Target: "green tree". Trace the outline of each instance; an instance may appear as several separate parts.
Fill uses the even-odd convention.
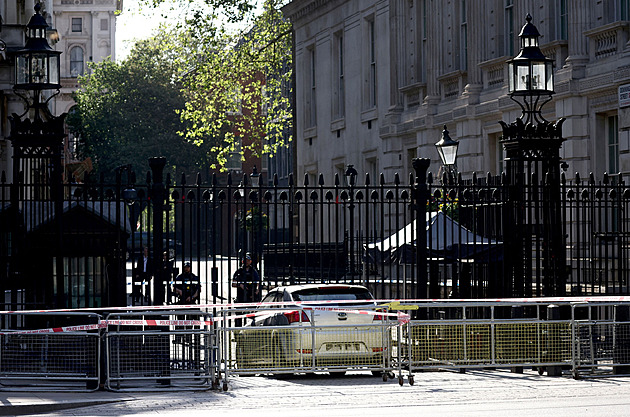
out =
[[[283,18],[279,7],[288,2],[279,0],[249,1],[239,0],[199,0],[191,3],[189,17],[175,27],[166,41],[176,63],[186,103],[179,115],[188,125],[182,135],[190,141],[200,146],[210,146],[212,168],[224,167],[230,154],[241,152],[241,159],[247,151],[257,156],[265,154],[273,156],[278,147],[287,145],[291,141],[292,119],[290,104],[292,69],[292,40],[290,23]],[[164,0],[144,0],[149,5],[161,4]],[[221,140],[208,143],[208,138],[219,138]],[[233,29],[236,21],[239,29]]]
[[[97,172],[104,173],[111,181],[116,167],[129,163],[138,175],[138,181],[143,181],[148,168],[147,158],[164,155],[167,159],[167,172],[174,174],[181,172],[193,173],[203,168],[212,141],[206,139],[201,146],[190,143],[186,138],[187,123],[182,121],[179,113],[185,106],[185,98],[177,81],[175,61],[159,37],[136,43],[127,59],[119,63],[107,60],[97,64],[90,64],[90,72],[79,80],[80,88],[74,95],[77,106],[68,119],[69,128],[80,135],[78,152],[81,157],[91,157]]]

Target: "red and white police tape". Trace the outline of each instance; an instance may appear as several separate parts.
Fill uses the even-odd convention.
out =
[[[131,319],[103,320],[95,324],[59,327],[33,330],[6,331],[0,332],[0,335],[42,334],[57,333],[83,332],[105,328],[109,326],[182,326],[209,326],[213,324],[227,319],[231,320],[255,317],[256,313],[248,313],[229,317],[220,317],[204,320],[168,320],[146,319]],[[399,325],[408,323],[411,320],[409,315],[401,312],[391,313],[380,311],[349,309],[326,307],[304,307],[303,310],[319,310],[343,312],[353,314],[363,314],[384,317],[395,317]],[[287,311],[296,311],[295,307],[294,309],[273,310],[278,312]]]
[[[436,304],[446,304],[469,303],[481,304],[486,303],[548,303],[569,303],[573,304],[592,303],[630,302],[630,296],[599,296],[595,297],[552,297],[530,298],[478,299],[397,299],[371,300],[378,304],[395,304],[398,308],[418,304],[423,307],[429,307]],[[78,312],[88,312],[93,313],[99,311],[111,312],[120,311],[141,311],[148,312],[153,311],[189,309],[235,309],[286,306],[285,302],[261,303],[252,303],[171,305],[149,306],[132,306],[118,307],[39,310],[0,311],[0,315],[15,314]],[[104,328],[111,325],[156,326],[174,325],[178,326],[197,325],[209,325],[224,320],[224,317],[216,317],[208,320],[103,320],[96,324],[60,327],[32,330],[8,331],[1,331],[0,335],[63,333],[93,330]],[[325,307],[326,304],[342,305],[346,303],[356,303],[356,300],[336,300],[328,301],[309,302],[301,309],[308,310],[321,310],[336,311],[357,314],[367,314],[391,317],[396,317],[398,324],[405,324],[409,322],[410,316],[400,311],[392,312],[369,310],[346,309],[338,307]],[[229,317],[229,319],[234,319],[254,317],[257,313],[247,313]],[[303,302],[292,302],[298,309]],[[296,311],[295,307],[285,311]]]

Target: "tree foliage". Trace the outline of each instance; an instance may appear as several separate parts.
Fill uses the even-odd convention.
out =
[[[176,174],[175,170],[192,173],[200,169],[207,160],[207,155],[212,141],[207,139],[201,149],[182,136],[187,131],[187,123],[182,121],[179,113],[185,108],[185,97],[182,93],[180,83],[176,82],[176,66],[168,50],[158,37],[137,43],[126,60],[119,63],[108,60],[95,64],[91,62],[89,74],[80,78],[80,87],[74,97],[77,105],[68,120],[71,130],[79,134],[80,139],[78,151],[80,157],[91,157],[97,172],[104,173],[110,180],[117,166],[130,164],[140,176],[138,180],[143,181],[143,175],[148,169],[147,158],[158,156],[167,156],[167,171]]]
[[[188,126],[181,134],[191,142],[201,146],[208,145],[208,138],[221,138],[221,140],[210,144],[213,166],[224,168],[231,154],[240,153],[241,160],[248,152],[258,156],[265,154],[272,156],[279,146],[287,146],[291,139],[292,123],[289,101],[291,94],[292,40],[290,23],[283,18],[279,7],[287,1],[265,0],[261,2],[240,0],[181,0],[193,4],[187,19],[179,24],[166,38],[175,63],[186,103],[179,114]],[[163,0],[145,0],[150,5],[160,4]],[[239,30],[234,30],[234,22],[238,22]]]

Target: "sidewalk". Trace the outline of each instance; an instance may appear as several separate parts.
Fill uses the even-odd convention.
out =
[[[0,415],[31,415],[39,413],[46,416],[131,416],[136,415],[187,416],[240,417],[244,415],[287,417],[323,416],[368,417],[384,416],[391,417],[416,415],[431,416],[451,416],[516,417],[538,415],[551,415],[555,417],[594,416],[626,416],[630,405],[630,377],[603,377],[576,381],[567,375],[560,377],[541,376],[530,370],[518,375],[505,370],[472,370],[462,374],[447,371],[415,373],[415,385],[399,385],[397,379],[385,381],[368,373],[353,373],[343,377],[319,375],[236,377],[229,380],[229,391],[194,391],[168,390],[160,392],[118,392],[98,391],[90,393],[52,392],[29,393],[0,391]]]

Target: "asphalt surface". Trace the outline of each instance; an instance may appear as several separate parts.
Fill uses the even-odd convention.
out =
[[[429,416],[507,416],[513,417],[546,415],[555,417],[596,416],[630,416],[630,376],[611,376],[574,380],[570,376],[552,377],[528,370],[521,374],[511,373],[507,370],[470,370],[465,373],[447,371],[415,373],[413,386],[409,385],[406,377],[402,387],[396,378],[383,383],[382,378],[359,372],[340,377],[321,375],[234,377],[230,379],[228,391],[204,391],[120,392],[98,391],[90,393],[55,392],[18,392],[0,391],[0,415],[83,416],[141,416],[148,415],[171,416],[292,416],[321,417],[340,416],[381,417],[422,415]]]

